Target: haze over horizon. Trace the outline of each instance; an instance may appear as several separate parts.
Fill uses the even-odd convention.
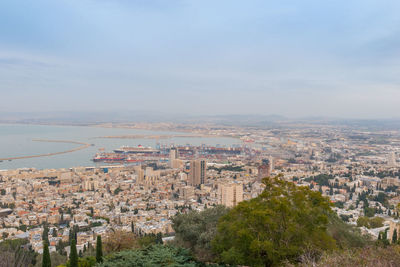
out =
[[[277,114],[289,117],[321,116],[347,118],[369,118],[373,119],[398,117],[400,93],[399,58],[400,1],[347,1],[287,0],[274,3],[260,0],[248,1],[223,1],[111,0],[52,1],[48,0],[23,1],[0,1],[0,87],[1,99],[0,112],[56,112],[68,110],[87,112],[111,112],[123,110],[147,110],[160,113],[201,115],[228,114]]]

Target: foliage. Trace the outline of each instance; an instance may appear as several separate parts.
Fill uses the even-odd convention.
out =
[[[95,257],[94,257],[90,256],[92,257],[78,258],[77,265],[79,267],[92,267],[96,266],[96,261]],[[72,266],[70,261],[69,261],[64,265],[60,265],[57,267],[70,267]]]
[[[219,172],[220,173],[222,171],[226,171],[239,172],[243,172],[244,170],[243,166],[235,166],[231,165],[228,165],[219,167],[211,166],[207,168],[210,170],[215,170]]]
[[[398,241],[397,234],[397,229],[394,229],[392,237],[392,244],[398,243],[396,242]]]
[[[96,265],[96,261],[95,257],[87,257],[83,258],[79,258],[78,261],[78,267],[92,267]]]
[[[353,218],[353,215],[347,215],[341,214],[340,217],[344,222],[349,222],[350,218]]]
[[[338,201],[336,202],[335,203],[335,207],[343,209],[344,207],[344,202]]]
[[[116,252],[124,250],[133,248],[137,248],[139,247],[138,240],[135,234],[131,233],[132,232],[118,231],[114,231],[110,233],[109,233],[105,239],[103,243],[103,247],[106,254],[113,252]]]
[[[319,267],[334,267],[338,266],[347,267],[361,266],[366,267],[388,267],[397,266],[400,261],[400,246],[391,246],[386,248],[378,247],[369,247],[343,250],[335,251],[332,253],[325,253],[317,262],[314,258],[303,257],[303,263],[297,266],[304,267],[310,266]],[[289,266],[294,266],[292,265],[286,265]]]
[[[116,188],[114,191],[114,195],[118,195],[119,193],[123,191],[120,187]]]
[[[48,224],[44,224],[43,228],[42,239],[43,241],[49,244],[48,233],[49,233],[49,229],[47,225]]]
[[[378,228],[383,226],[384,219],[380,217],[375,217],[371,218],[367,217],[359,217],[357,220],[357,226],[360,227],[364,226],[365,227],[369,229],[374,228]]]
[[[44,243],[43,253],[42,260],[42,267],[51,267],[51,261],[49,249],[48,244],[45,240]]]
[[[69,258],[69,267],[78,267],[78,256],[77,252],[76,243],[75,239],[72,239],[71,244],[71,248]]]
[[[212,207],[201,212],[191,211],[186,214],[177,214],[172,220],[173,224],[173,228],[175,231],[175,243],[186,248],[191,249],[198,259],[208,261],[212,259],[213,255],[211,248],[211,242],[214,238],[216,234],[216,227],[219,219],[228,212],[228,209],[223,206]]]
[[[307,178],[304,180],[309,182],[313,180],[314,181],[319,185],[322,186],[329,186],[329,179],[333,179],[334,177],[334,176],[326,174],[319,174],[319,175],[312,177]]]
[[[153,245],[145,249],[139,250],[127,250],[116,253],[106,257],[104,260],[105,261],[97,266],[102,267],[116,267],[135,266],[139,267],[144,266],[172,266],[176,267],[183,266],[191,267],[200,266],[193,258],[188,250],[181,248],[174,247],[162,245]]]
[[[218,232],[212,243],[214,250],[219,256],[219,260],[224,263],[257,266],[276,266],[285,260],[294,261],[298,260],[300,255],[306,252],[317,254],[322,250],[329,250],[335,248],[335,240],[327,234],[328,216],[331,211],[329,200],[317,192],[311,190],[307,187],[298,187],[292,183],[280,180],[280,176],[272,178],[265,178],[263,181],[266,186],[263,192],[256,198],[241,203],[221,218],[218,224]]]
[[[145,235],[138,238],[138,244],[140,248],[144,248],[148,247],[157,243],[157,236],[153,233],[149,234],[145,234]]]
[[[387,197],[388,198],[386,194],[382,192],[379,192],[377,196],[376,196],[374,200],[378,202],[387,207],[388,205],[388,201]]]
[[[56,252],[52,252],[51,254],[50,252],[50,257],[52,266],[57,266],[66,262],[67,258],[67,257]],[[38,259],[35,266],[37,267],[42,266],[42,257],[37,257]]]
[[[99,235],[97,236],[96,251],[96,262],[102,262],[103,259],[101,258],[103,257],[102,246],[101,236]]]
[[[92,222],[90,225],[91,228],[96,227],[102,226],[102,223],[100,222]]]
[[[369,217],[373,217],[375,214],[375,210],[374,208],[366,207],[365,206],[364,211],[365,216]]]
[[[14,240],[6,240],[0,243],[0,260],[1,266],[13,266],[20,267],[31,266],[36,263],[36,253],[27,247],[28,239],[16,239]]]
[[[363,247],[369,244],[370,240],[368,236],[365,236],[361,234],[359,229],[354,226],[347,224],[340,219],[335,213],[328,214],[329,221],[327,229],[329,235],[335,239],[337,247],[343,249],[348,248]]]

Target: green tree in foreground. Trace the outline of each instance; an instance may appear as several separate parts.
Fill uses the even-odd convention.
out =
[[[211,243],[215,236],[217,231],[217,224],[219,219],[229,211],[225,206],[215,206],[217,207],[206,209],[202,212],[192,211],[186,214],[178,214],[172,219],[173,223],[173,228],[175,232],[175,243],[180,246],[187,248],[193,251],[197,258],[202,261],[212,261],[215,255],[213,253],[211,247]]]
[[[45,240],[44,243],[43,253],[42,260],[42,267],[51,267],[51,261],[49,249],[48,244]]]
[[[218,224],[218,232],[212,243],[213,249],[219,255],[219,259],[222,263],[256,266],[276,266],[286,260],[296,262],[302,254],[318,255],[321,251],[336,248],[335,241],[327,232],[328,220],[328,214],[332,212],[330,202],[318,192],[313,191],[306,187],[298,187],[293,183],[280,180],[280,176],[272,178],[266,178],[262,181],[266,186],[265,190],[256,198],[241,203],[221,218]]]
[[[116,253],[106,257],[102,263],[97,266],[102,267],[107,267],[140,266],[172,266],[176,267],[185,266],[190,267],[201,266],[201,264],[197,263],[193,258],[188,250],[180,248],[162,245],[153,245],[145,249],[139,250],[127,250]]]
[[[103,261],[102,243],[101,237],[100,235],[97,236],[96,251],[96,262],[100,263],[101,262]]]
[[[7,240],[0,242],[0,266],[28,266],[36,264],[36,256],[35,252],[27,248],[27,244],[30,242],[26,239],[17,239],[13,240]]]
[[[69,267],[78,267],[78,255],[76,245],[76,240],[74,239],[72,239],[70,248],[69,263]]]

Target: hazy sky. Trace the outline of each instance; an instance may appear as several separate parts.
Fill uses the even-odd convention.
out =
[[[325,116],[363,118],[400,117],[400,0],[278,0],[274,1],[262,0],[79,0],[1,0],[0,8],[0,111],[77,111],[146,110],[190,114],[279,114],[292,117],[307,116]]]

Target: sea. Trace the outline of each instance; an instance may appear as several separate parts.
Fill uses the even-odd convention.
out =
[[[235,146],[240,145],[240,140],[227,137],[173,137],[165,139],[150,139],[146,138],[136,139],[100,138],[106,136],[141,135],[187,135],[187,133],[118,128],[88,127],[90,126],[57,126],[43,125],[21,124],[0,124],[0,158],[6,158],[44,154],[64,151],[79,147],[79,144],[50,142],[41,142],[35,141],[36,139],[47,140],[65,140],[93,144],[90,147],[69,153],[40,157],[24,159],[7,160],[0,162],[0,170],[6,170],[22,168],[51,169],[57,169],[62,168],[100,166],[107,165],[107,163],[96,163],[91,160],[96,153],[103,152],[110,152],[122,146],[136,146],[141,145],[155,148],[157,144],[170,146],[171,145],[201,145],[203,144],[213,146]]]

